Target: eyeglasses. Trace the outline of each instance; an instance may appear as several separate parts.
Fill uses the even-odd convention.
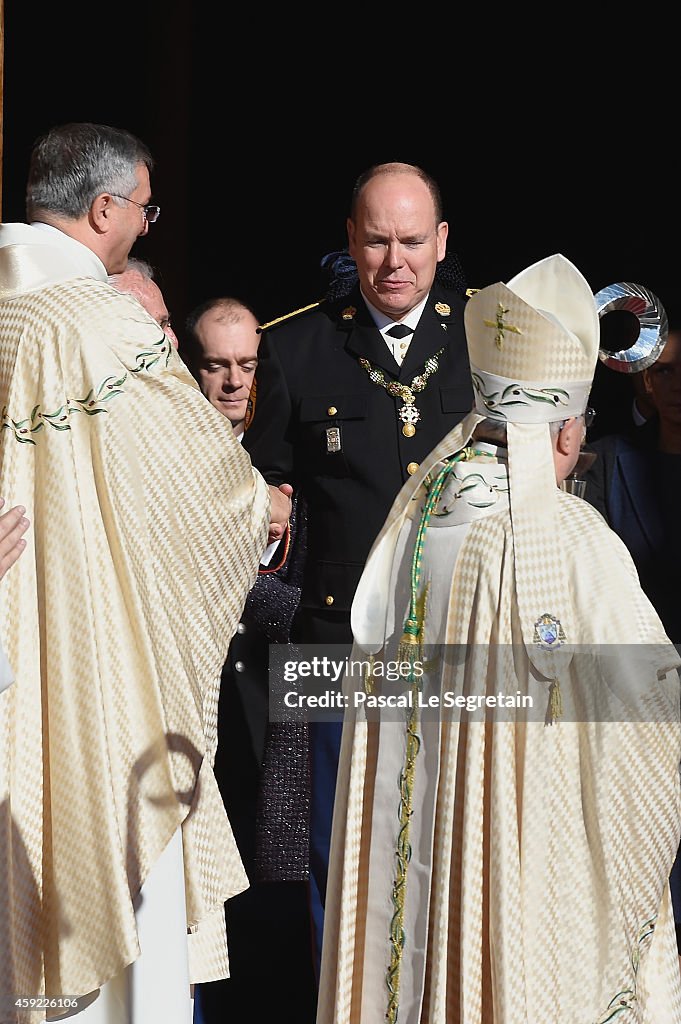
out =
[[[128,197],[116,194],[110,194],[116,198],[120,198],[132,203],[141,209],[144,217],[148,223],[155,223],[158,219],[160,215],[160,206],[151,204],[142,204],[135,201]]]
[[[584,422],[584,427],[587,428],[591,426],[596,416],[596,410],[591,407],[587,407],[582,415]],[[564,420],[559,423],[559,429],[562,429],[568,421]]]

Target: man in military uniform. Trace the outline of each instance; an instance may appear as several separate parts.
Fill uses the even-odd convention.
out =
[[[463,320],[466,299],[463,278],[444,280],[453,259],[446,254],[448,228],[437,183],[421,168],[399,162],[370,167],[355,183],[347,225],[349,254],[356,263],[358,280],[348,292],[265,325],[259,352],[256,411],[243,443],[270,485],[289,483],[305,497],[308,513],[307,559],[293,638],[299,644],[351,644],[350,605],[368,553],[398,491],[430,450],[471,408],[473,399]],[[315,938],[319,950],[341,722],[310,722],[311,774],[311,892]]]

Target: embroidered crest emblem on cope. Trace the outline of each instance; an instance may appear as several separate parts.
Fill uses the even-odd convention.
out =
[[[566,635],[560,622],[555,616],[545,613],[534,623],[534,631],[533,642],[544,649],[551,650],[559,648],[562,644],[566,642]]]

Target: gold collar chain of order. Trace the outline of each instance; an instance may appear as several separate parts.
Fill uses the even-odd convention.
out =
[[[387,379],[381,370],[371,364],[369,360],[360,357],[359,362],[373,382],[384,388],[391,396],[400,398],[404,404],[398,411],[398,418],[403,422],[402,433],[407,437],[412,437],[415,433],[415,425],[420,419],[420,413],[415,404],[415,395],[425,390],[428,380],[439,368],[439,358],[444,350],[444,345],[439,351],[425,361],[423,372],[415,376],[409,385]]]

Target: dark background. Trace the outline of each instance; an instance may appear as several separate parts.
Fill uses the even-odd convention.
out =
[[[217,294],[232,294],[251,303],[263,322],[319,299],[328,280],[318,264],[325,253],[343,247],[349,196],[356,176],[370,164],[393,159],[419,163],[439,181],[450,226],[449,249],[459,253],[470,287],[508,279],[535,260],[560,251],[582,270],[595,291],[615,281],[633,281],[649,287],[668,308],[676,303],[679,286],[673,243],[677,223],[676,113],[665,122],[657,101],[645,93],[651,82],[660,85],[660,63],[641,64],[631,24],[615,78],[604,69],[603,44],[585,34],[583,52],[570,48],[567,64],[559,42],[570,26],[556,24],[548,47],[531,48],[506,34],[498,13],[483,34],[491,9],[480,9],[473,33],[443,12],[424,35],[415,8],[399,29],[415,48],[406,68],[400,67],[392,41],[342,8],[312,8],[302,21],[291,21],[291,9],[233,8],[200,0],[193,5],[147,0],[105,11],[90,3],[38,7],[24,0],[5,3],[3,220],[24,220],[23,194],[30,146],[37,135],[56,123],[88,119],[127,128],[145,140],[157,161],[151,187],[163,214],[133,252],[153,263],[180,339],[186,314],[197,303]]]

